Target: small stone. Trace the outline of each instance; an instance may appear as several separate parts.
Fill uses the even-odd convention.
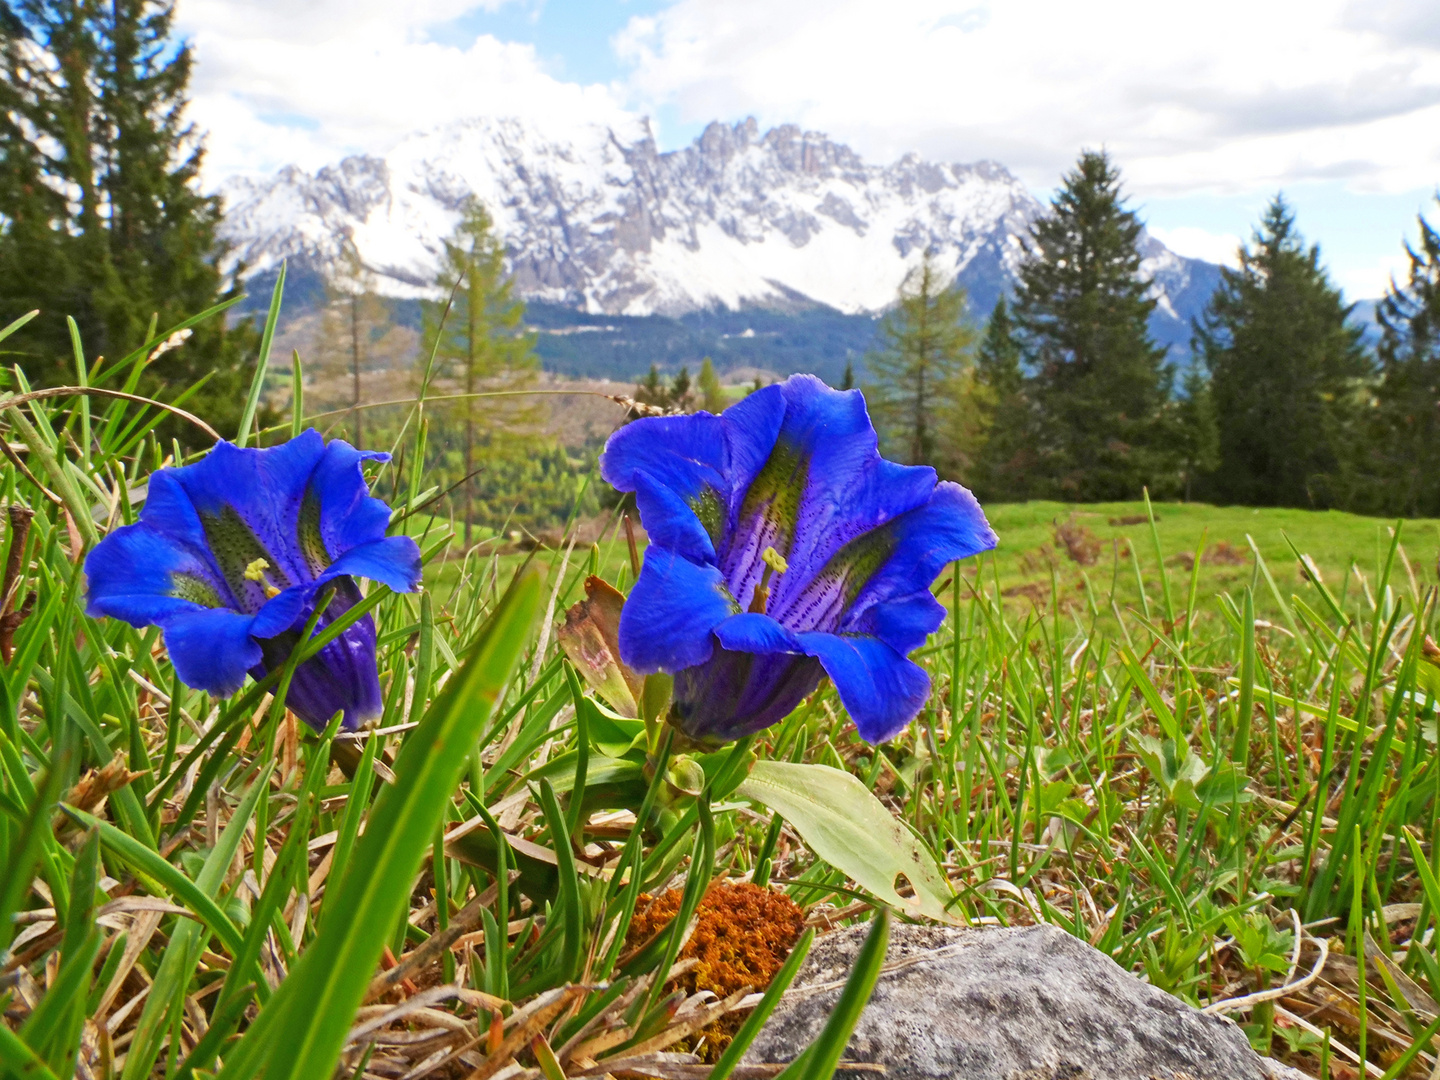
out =
[[[1052,926],[965,929],[895,924],[885,967],[844,1055],[845,1060],[885,1065],[888,1080],[1303,1080],[1302,1073],[1256,1054],[1239,1028],[1226,1019],[1204,1013],[1129,974],[1105,954]],[[747,1062],[787,1062],[816,1038],[833,1007],[868,928],[860,926],[819,937],[795,981],[745,1057]]]

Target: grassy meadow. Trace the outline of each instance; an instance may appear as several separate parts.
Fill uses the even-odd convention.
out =
[[[373,587],[348,615],[295,648],[284,667],[220,701],[178,680],[157,632],[85,615],[82,558],[106,531],[134,518],[144,480],[174,453],[153,436],[156,409],[94,391],[122,390],[147,353],[142,349],[53,396],[0,398],[11,449],[0,476],[7,517],[0,636],[0,932],[5,935],[0,1067],[28,1077],[458,1077],[536,1080],[640,1068],[657,1077],[725,1077],[817,929],[864,921],[884,931],[876,890],[815,857],[795,825],[735,791],[751,761],[823,763],[855,775],[936,859],[950,920],[1062,926],[1158,987],[1242,1022],[1255,1045],[1317,1077],[1426,1077],[1440,1059],[1440,863],[1433,634],[1435,523],[1408,522],[1397,538],[1384,522],[1334,514],[1161,505],[1138,504],[992,506],[1000,551],[935,583],[952,616],[917,655],[932,677],[932,696],[914,725],[882,748],[861,742],[829,684],[752,743],[690,762],[637,763],[631,726],[600,711],[559,652],[556,627],[594,573],[624,588],[632,577],[624,532],[531,553],[461,548],[454,524],[424,512],[430,489],[415,450],[373,467],[373,489],[394,494],[395,526],[420,537],[428,584],[416,595]],[[316,735],[282,707],[287,673],[363,612],[375,616],[385,713],[371,733]],[[807,929],[771,985],[700,980],[695,953],[725,919],[735,934]],[[828,1077],[849,1033],[841,1016],[786,1077]],[[746,881],[770,886],[761,924],[727,899]],[[852,977],[852,997],[863,1001],[879,968],[873,952]],[[423,438],[423,401],[398,438]],[[902,902],[914,883],[880,882]]]

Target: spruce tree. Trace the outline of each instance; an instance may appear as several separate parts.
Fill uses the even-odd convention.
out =
[[[1157,301],[1147,296],[1148,284],[1141,276],[1138,243],[1143,228],[1135,213],[1126,208],[1118,171],[1103,152],[1085,151],[1053,201],[1051,211],[1032,226],[1030,258],[1021,266],[1013,316],[1027,364],[1034,372],[1031,391],[1036,412],[1034,477],[1038,494],[1081,500],[1138,498],[1144,485],[1165,485],[1173,477],[1173,457],[1165,435],[1165,413],[1172,377],[1164,352],[1148,335],[1148,321]]]
[[[890,454],[914,464],[936,464],[971,449],[954,443],[955,431],[964,429],[974,399],[970,386],[974,332],[965,318],[965,295],[962,289],[946,287],[929,252],[903,282],[897,304],[883,319],[879,331],[885,347],[866,358],[872,380],[864,389],[870,413]]]
[[[1202,492],[1219,464],[1219,433],[1210,381],[1200,369],[1193,367],[1184,376],[1182,397],[1175,403],[1175,445],[1179,462],[1181,495],[1187,502]]]
[[[984,417],[984,439],[974,476],[976,493],[985,499],[1022,500],[1028,497],[1030,473],[1034,465],[1032,419],[1020,348],[1006,298],[1002,295],[997,301],[988,322],[976,356],[976,375]]]
[[[183,117],[193,58],[189,45],[172,39],[173,3],[168,0],[119,0],[98,4],[75,0],[15,0],[3,8],[4,26],[0,30],[0,322],[37,307],[43,314],[6,342],[7,361],[20,363],[34,381],[51,384],[74,381],[74,360],[65,316],[76,318],[90,365],[102,354],[112,361],[144,344],[152,319],[161,330],[218,302],[225,288],[218,266],[220,202],[197,189],[203,142]],[[183,347],[170,350],[150,366],[143,389],[173,394],[208,374],[208,384],[187,404],[224,431],[234,431],[249,380],[244,368],[257,338],[253,330],[214,319],[200,325]],[[182,426],[173,433],[187,439],[196,433]]]
[[[1357,509],[1389,515],[1414,516],[1440,516],[1440,234],[1423,216],[1419,217],[1420,245],[1405,244],[1410,266],[1405,284],[1392,282],[1376,313],[1381,332],[1378,352],[1380,376],[1367,438],[1357,441],[1364,449],[1360,465],[1361,481],[1349,503]]]
[[[522,395],[478,399],[476,394],[514,392],[532,385],[539,367],[532,336],[523,329],[524,303],[513,298],[511,280],[503,270],[504,250],[487,209],[472,197],[465,203],[458,224],[447,242],[438,284],[455,298],[448,318],[440,325],[441,310],[431,307],[429,334],[439,334],[436,353],[441,375],[449,377],[463,396],[450,414],[461,426],[461,482],[458,494],[466,544],[470,543],[477,450],[498,438],[531,434],[540,417],[536,406]]]
[[[1360,388],[1371,367],[1357,329],[1346,322],[1351,310],[1327,278],[1317,246],[1306,247],[1288,205],[1278,194],[1269,206],[1250,244],[1242,249],[1240,268],[1222,270],[1222,280],[1195,329],[1195,346],[1209,369],[1219,436],[1219,466],[1214,475],[1214,490],[1219,499],[1248,505],[1329,506],[1339,501],[1349,442],[1356,434]]]

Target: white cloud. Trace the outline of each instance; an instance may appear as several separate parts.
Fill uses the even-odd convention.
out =
[[[540,120],[619,120],[625,115],[608,87],[559,81],[545,71],[533,47],[479,35],[467,48],[428,39],[428,31],[473,9],[498,7],[505,0],[412,0],[406,4],[369,0],[191,0],[179,7],[179,30],[195,45],[197,64],[192,85],[191,117],[209,134],[206,173],[211,183],[235,172],[269,172],[288,162],[312,169],[354,152],[381,153],[407,134],[475,114],[517,114]]]
[[[1186,226],[1166,228],[1149,224],[1148,231],[1173,251],[1181,255],[1232,267],[1239,266],[1238,252],[1242,241],[1237,235],[1214,233],[1201,228]]]
[[[628,90],[642,109],[668,103],[689,121],[754,113],[765,123],[792,121],[830,133],[883,160],[910,150],[953,160],[992,157],[1014,168],[1036,187],[1049,187],[1082,146],[1106,146],[1120,162],[1131,190],[1143,195],[1264,190],[1305,179],[1344,179],[1351,187],[1397,191],[1432,184],[1440,175],[1440,33],[1414,33],[1434,0],[1384,0],[1373,15],[1351,0],[1214,0],[1205,4],[1156,4],[1148,0],[1075,3],[1071,0],[728,0],[680,0],[658,15],[634,19],[613,44],[634,67]]]
[[[1366,298],[1377,298],[1384,295],[1392,281],[1405,283],[1409,269],[1409,262],[1403,251],[1398,254],[1387,255],[1369,259],[1349,260],[1330,268],[1331,280],[1340,288],[1347,299]]]

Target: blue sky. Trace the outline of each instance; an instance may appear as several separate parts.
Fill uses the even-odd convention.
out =
[[[311,170],[353,152],[382,154],[414,130],[475,114],[524,114],[549,122],[627,123],[648,115],[662,150],[684,145],[710,120],[800,124],[847,143],[872,162],[887,162],[909,151],[944,160],[996,159],[1046,198],[1082,147],[1105,146],[1123,170],[1129,192],[1159,236],[1183,253],[1219,259],[1247,238],[1270,196],[1284,189],[1308,238],[1319,242],[1336,279],[1353,296],[1374,296],[1404,263],[1402,246],[1421,208],[1440,219],[1432,194],[1440,181],[1440,5],[1431,0],[1210,0],[1204,5],[1157,5],[1147,0],[744,0],[346,0],[179,0],[179,23],[198,49],[194,112],[209,138],[209,177],[267,172],[291,162]]]

